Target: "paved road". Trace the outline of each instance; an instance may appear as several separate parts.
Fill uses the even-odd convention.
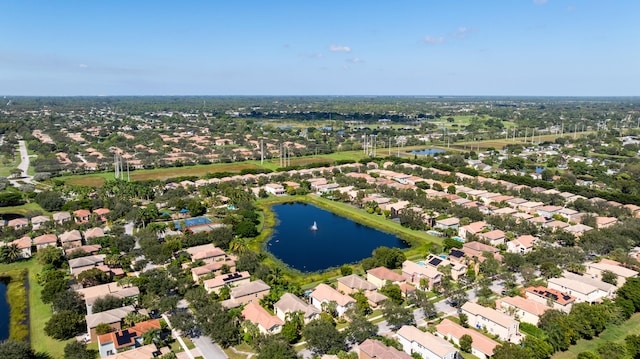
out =
[[[224,359],[228,358],[228,357],[217,344],[213,343],[209,337],[205,336],[200,336],[196,338],[192,338],[193,342],[200,351],[202,355],[205,359]]]
[[[20,139],[19,143],[19,147],[21,159],[21,163],[17,167],[22,170],[22,177],[28,178],[30,181],[31,179],[28,175],[28,170],[30,163],[30,161],[25,141]]]

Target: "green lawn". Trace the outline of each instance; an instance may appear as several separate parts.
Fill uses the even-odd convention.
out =
[[[604,331],[599,337],[592,340],[580,340],[574,345],[570,347],[568,351],[556,353],[551,359],[571,359],[576,358],[579,353],[585,351],[590,351],[594,352],[598,346],[605,342],[612,342],[623,343],[626,336],[633,334],[640,335],[640,313],[636,313],[627,321],[621,325],[611,326]]]
[[[43,209],[35,202],[31,202],[23,205],[18,206],[6,207],[0,207],[0,214],[9,213],[25,215],[30,211],[40,211],[45,214],[49,214]]]
[[[13,169],[17,168],[20,162],[20,155],[19,151],[16,151],[14,159],[9,158],[7,164],[1,164],[0,167],[0,177],[9,177],[10,175],[10,171]],[[0,159],[4,159],[4,156],[0,155]]]
[[[50,306],[42,302],[40,298],[40,293],[43,287],[38,284],[36,276],[43,268],[34,258],[29,260],[10,264],[0,264],[0,272],[16,269],[27,269],[29,272],[29,305],[30,312],[29,316],[30,322],[30,339],[33,349],[39,352],[45,352],[49,354],[54,358],[62,358],[64,354],[64,346],[74,338],[67,341],[59,341],[49,337],[44,332],[44,326],[51,316],[52,312]]]

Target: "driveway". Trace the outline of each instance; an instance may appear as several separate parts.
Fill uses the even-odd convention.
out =
[[[202,355],[205,359],[224,359],[228,358],[228,357],[217,344],[213,343],[209,337],[205,336],[200,336],[196,338],[192,338],[192,341],[200,351]]]

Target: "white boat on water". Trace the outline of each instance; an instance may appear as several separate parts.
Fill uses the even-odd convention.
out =
[[[313,225],[309,228],[313,231],[317,231],[318,229],[316,221],[314,221]]]

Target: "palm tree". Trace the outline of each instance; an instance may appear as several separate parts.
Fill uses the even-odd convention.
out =
[[[248,248],[248,244],[249,240],[248,238],[236,237],[231,241],[229,245],[229,249],[233,252],[240,254],[243,254]]]
[[[9,262],[13,262],[19,258],[20,258],[22,252],[21,251],[16,243],[11,243],[4,248],[4,253]]]

